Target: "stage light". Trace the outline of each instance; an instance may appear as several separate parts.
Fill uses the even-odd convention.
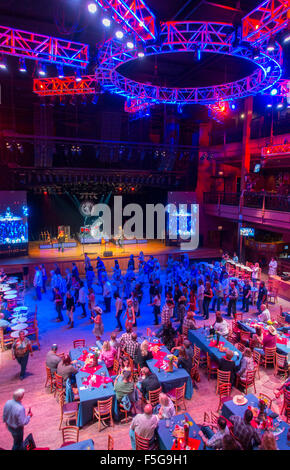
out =
[[[116,31],[115,35],[117,38],[118,39],[122,39],[124,37],[124,33],[122,31],[118,30],[119,31]]]
[[[88,9],[89,13],[94,14],[96,13],[97,9],[97,7],[95,3],[89,3],[88,5]]]
[[[40,63],[39,62],[38,69],[38,74],[41,76],[46,76],[46,66],[44,64]]]
[[[243,113],[240,115],[241,119],[244,119],[245,118],[245,114]]]
[[[200,61],[201,59],[201,49],[197,49],[197,54],[196,55],[197,61]]]
[[[272,108],[272,104],[270,103],[268,103],[267,106],[268,108]]]
[[[277,104],[277,109],[282,109],[284,105],[283,102],[281,102]]]
[[[281,36],[281,40],[282,44],[285,44],[289,42],[290,40],[290,22],[288,19],[288,24],[287,28],[283,31],[282,30]]]
[[[230,106],[231,109],[234,110],[236,109],[236,104],[235,103],[231,103]]]
[[[19,71],[23,73],[27,72],[26,63],[25,65],[25,60],[22,58],[20,58],[19,61]]]
[[[111,23],[111,20],[107,18],[103,18],[102,22],[105,27],[110,27]]]
[[[60,63],[60,65],[57,65],[58,74],[58,78],[62,79],[64,78],[64,74],[63,67]]]
[[[134,43],[132,41],[128,41],[126,44],[128,49],[133,49],[134,47]]]
[[[274,51],[276,43],[275,42],[274,38],[272,37],[270,37],[267,47],[267,51],[270,52]]]
[[[90,102],[95,105],[97,104],[99,99],[99,95],[97,94],[96,93],[93,97],[92,101]]]
[[[143,58],[145,55],[143,51],[139,51],[138,53],[138,57],[140,58]]]
[[[278,89],[277,88],[273,88],[270,92],[271,95],[273,96],[277,95],[278,91]]]
[[[81,72],[79,68],[77,68],[75,74],[75,78],[76,82],[80,82],[82,79]]]
[[[255,48],[253,51],[253,58],[254,60],[258,60],[260,56],[260,53],[259,49]]]
[[[7,69],[7,62],[5,57],[1,56],[0,57],[0,69],[5,70]]]

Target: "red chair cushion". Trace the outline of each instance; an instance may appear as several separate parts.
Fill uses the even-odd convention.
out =
[[[69,441],[64,443],[60,446],[63,447],[77,443],[74,441]]]
[[[78,404],[75,402],[68,402],[70,403],[65,403],[63,407],[63,411],[66,412],[72,412],[77,411],[78,407]]]

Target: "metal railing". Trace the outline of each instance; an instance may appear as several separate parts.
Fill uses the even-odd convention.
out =
[[[290,212],[290,196],[277,195],[261,192],[262,193],[250,192],[244,192],[243,196],[238,193],[217,193],[209,192],[204,194],[204,204],[230,205],[235,206],[241,205],[245,207],[255,208],[263,210],[271,210],[285,212]]]

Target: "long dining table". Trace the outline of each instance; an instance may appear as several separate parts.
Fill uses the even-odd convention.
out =
[[[225,351],[222,351],[217,347],[216,342],[217,339],[215,335],[210,339],[207,331],[202,328],[195,330],[188,330],[188,338],[190,342],[194,345],[194,344],[207,354],[218,363],[225,355]],[[227,340],[224,337],[220,336],[219,344],[223,346],[224,349],[230,349],[234,354],[233,359],[238,367],[239,366],[242,356],[241,352],[232,344]]]
[[[91,387],[85,386],[83,383],[92,373],[80,370],[85,366],[84,356],[87,352],[91,352],[87,346],[83,348],[77,348],[70,350],[70,356],[72,360],[76,360],[79,364],[80,368],[75,377],[80,399],[77,424],[80,428],[93,419],[93,409],[99,400],[106,400],[113,396],[113,414],[115,418],[118,417],[118,412],[116,396],[114,389],[114,385],[112,381],[108,383],[102,384],[98,387],[93,386]],[[98,371],[92,372],[105,377],[109,377],[108,370],[104,362],[100,361]]]

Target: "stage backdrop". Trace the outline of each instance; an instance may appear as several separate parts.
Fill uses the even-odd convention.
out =
[[[27,254],[28,246],[28,211],[26,199],[26,191],[0,191],[0,256],[4,257],[9,256],[18,256]]]

